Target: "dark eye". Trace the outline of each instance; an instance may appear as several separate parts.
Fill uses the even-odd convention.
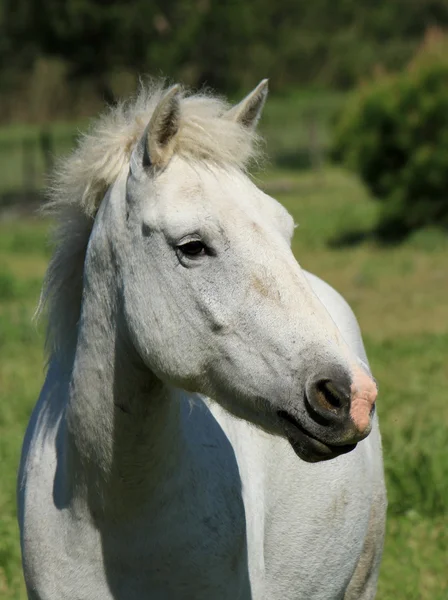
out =
[[[187,256],[192,257],[203,255],[206,253],[206,246],[201,241],[197,240],[193,240],[182,244],[178,246],[179,250],[181,251],[183,255]]]

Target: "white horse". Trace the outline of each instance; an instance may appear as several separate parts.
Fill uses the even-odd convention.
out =
[[[178,87],[145,89],[135,101],[111,110],[62,165],[52,190],[52,203],[60,218],[59,242],[48,271],[43,297],[48,307],[50,360],[46,381],[26,434],[19,477],[19,514],[24,573],[29,597],[34,600],[237,600],[365,600],[374,598],[382,547],[386,506],[379,430],[374,410],[376,387],[369,370],[356,320],[344,300],[328,284],[302,271],[289,248],[294,226],[284,207],[258,189],[245,173],[246,162],[254,156],[257,139],[254,130],[268,92],[266,80],[233,109],[214,97],[187,94]]]

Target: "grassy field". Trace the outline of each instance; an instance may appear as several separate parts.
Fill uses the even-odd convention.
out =
[[[448,596],[448,404],[447,400],[448,378],[447,360],[448,352],[448,239],[435,231],[422,231],[398,247],[381,247],[369,234],[375,219],[376,207],[356,180],[339,171],[329,169],[318,172],[271,171],[258,176],[259,182],[288,207],[299,225],[294,239],[294,251],[302,266],[325,278],[346,296],[359,318],[373,370],[381,385],[378,406],[382,427],[389,500],[388,531],[377,600],[446,600]],[[2,476],[0,490],[0,596],[1,600],[24,599],[15,511],[15,478],[23,432],[43,379],[43,332],[31,322],[49,252],[45,239],[48,224],[37,220],[0,222],[0,462]]]

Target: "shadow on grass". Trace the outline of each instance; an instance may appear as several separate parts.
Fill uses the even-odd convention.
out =
[[[404,226],[402,223],[379,223],[372,228],[364,229],[354,229],[345,231],[334,236],[328,241],[328,247],[335,249],[339,249],[357,246],[367,242],[372,242],[380,246],[395,246],[401,244],[409,237],[413,230]]]
[[[271,150],[269,153],[273,166],[274,165],[278,168],[295,169],[298,171],[304,171],[321,167],[325,162],[328,156],[327,148],[314,149],[307,146],[298,146],[300,147],[278,150]]]
[[[284,150],[279,152],[273,153],[272,160],[276,167],[281,168],[304,170],[310,169],[313,165],[309,150],[305,148],[299,148],[292,150]]]
[[[23,216],[36,214],[43,203],[44,197],[41,191],[37,190],[20,190],[18,191],[5,192],[0,194],[0,219],[13,216]]]

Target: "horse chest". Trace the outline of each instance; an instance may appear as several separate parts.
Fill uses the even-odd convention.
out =
[[[69,510],[55,506],[53,495],[55,474],[41,472],[39,465],[55,463],[48,457],[40,462],[29,474],[28,486],[33,488],[33,496],[28,496],[25,507],[27,516],[24,531],[24,553],[28,559],[25,565],[26,577],[32,600],[58,600],[66,598],[109,600],[176,599],[195,598],[245,599],[250,597],[247,558],[246,532],[243,503],[229,481],[220,486],[216,480],[196,486],[192,493],[180,488],[168,489],[166,498],[162,497],[157,510],[148,507],[121,522],[99,521],[94,526],[89,516],[75,515]]]

